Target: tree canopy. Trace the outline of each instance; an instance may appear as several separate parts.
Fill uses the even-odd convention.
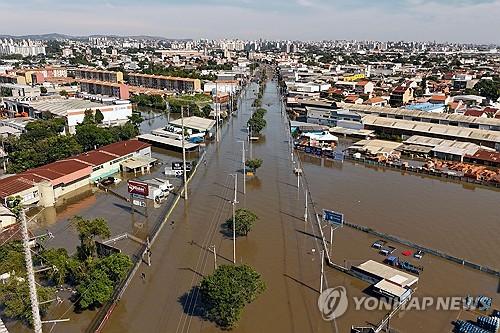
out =
[[[258,219],[257,215],[251,211],[246,209],[237,209],[235,212],[235,226],[236,236],[247,236],[251,230],[254,224]],[[229,230],[233,231],[233,222],[232,217],[226,221],[226,225]]]
[[[238,321],[245,306],[255,300],[259,295],[265,291],[266,286],[260,275],[254,269],[247,265],[241,265],[237,266],[229,265],[222,265],[211,275],[204,277],[201,282],[200,289],[203,307],[206,317],[224,329],[230,329],[236,326]]]
[[[71,222],[75,225],[78,232],[79,233],[80,245],[77,249],[79,254],[79,257],[84,260],[90,257],[95,257],[96,251],[95,238],[99,237],[104,238],[109,238],[111,233],[108,225],[105,219],[100,218],[90,219],[85,219],[80,216],[76,216],[72,218]]]
[[[250,159],[245,162],[246,167],[248,167],[251,171],[255,173],[257,169],[261,167],[264,160],[256,158],[254,159]]]

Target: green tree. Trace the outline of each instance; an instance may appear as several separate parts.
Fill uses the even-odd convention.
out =
[[[68,96],[68,92],[66,90],[62,90],[59,92],[60,96],[67,97]]]
[[[104,258],[100,260],[96,263],[96,268],[102,270],[110,279],[115,284],[121,281],[127,274],[132,265],[131,259],[126,254],[117,253]]]
[[[201,282],[200,289],[201,299],[206,317],[224,329],[230,329],[235,327],[245,306],[255,300],[266,288],[265,284],[260,275],[252,267],[245,265],[234,266],[232,265],[222,265],[211,275],[204,277]]]
[[[261,117],[254,117],[252,116],[248,121],[247,125],[249,126],[252,132],[252,133],[257,135],[265,128],[267,124],[266,120]]]
[[[256,159],[250,159],[245,162],[246,167],[248,167],[251,171],[255,173],[257,169],[261,167],[263,162],[262,159],[254,158]]]
[[[17,275],[23,275],[25,271],[24,254],[24,250],[21,242],[15,241],[0,246],[0,274],[7,273],[7,272],[11,273],[13,272]]]
[[[96,253],[96,249],[95,240],[96,237],[105,238],[109,238],[111,233],[108,225],[106,220],[102,218],[89,219],[85,219],[80,216],[76,216],[71,219],[71,223],[75,225],[78,232],[79,233],[80,245],[77,249],[79,259],[85,260],[89,258],[95,257]]]
[[[141,124],[144,120],[144,119],[141,114],[142,113],[137,112],[133,112],[131,116],[128,118],[130,123],[135,126],[138,130]]]
[[[102,124],[104,119],[104,115],[102,114],[101,110],[97,109],[95,112],[94,119],[95,119],[95,123],[100,124]]]
[[[58,248],[56,249],[49,249],[44,251],[41,255],[43,257],[44,265],[51,266],[55,269],[53,269],[46,271],[46,277],[55,284],[60,285],[64,283],[69,273],[68,268],[69,257],[66,249],[62,248]]]
[[[77,141],[82,147],[84,151],[88,151],[94,149],[98,147],[112,143],[116,141],[116,137],[113,135],[112,130],[104,128],[99,127],[95,124],[89,123],[84,122],[76,127],[76,132],[75,137]]]
[[[210,117],[210,113],[211,113],[213,109],[211,105],[209,104],[208,104],[204,106],[203,107],[202,109],[203,117],[208,118]]]
[[[247,236],[251,230],[254,224],[258,219],[257,215],[251,211],[246,209],[237,209],[235,212],[235,227],[237,236]],[[233,229],[233,222],[232,217],[226,221],[226,226],[231,232]]]
[[[0,303],[4,309],[3,314],[9,318],[19,320],[32,326],[32,317],[31,304],[29,294],[29,288],[26,281],[19,281],[16,279],[10,279],[7,284],[0,284]],[[45,314],[51,303],[47,302],[55,297],[55,290],[49,287],[37,286],[37,290],[38,300],[40,304],[40,311],[43,316]]]
[[[78,301],[77,305],[82,309],[87,309],[96,306],[98,306],[106,302],[111,298],[114,288],[113,282],[111,280],[104,271],[98,268],[93,268],[88,275],[77,288],[78,297]]]
[[[474,90],[481,96],[485,97],[491,100],[495,101],[499,98],[500,94],[500,81],[482,79],[474,86]]]

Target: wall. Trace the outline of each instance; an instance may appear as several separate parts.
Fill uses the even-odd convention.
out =
[[[87,185],[90,183],[90,178],[88,175],[87,177],[69,184],[59,186],[54,188],[54,191],[56,200],[61,196],[78,189]]]

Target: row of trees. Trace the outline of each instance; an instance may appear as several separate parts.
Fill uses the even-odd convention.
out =
[[[251,118],[248,120],[247,124],[249,127],[251,131],[251,133],[257,135],[266,127],[267,123],[264,117],[267,112],[267,110],[263,108],[258,108],[253,114]]]
[[[126,124],[109,128],[101,126],[104,117],[98,109],[95,113],[91,110],[87,110],[83,122],[77,126],[75,135],[68,134],[64,135],[65,129],[65,121],[61,118],[50,118],[38,120],[31,122],[26,125],[26,132],[22,134],[19,138],[11,137],[5,142],[5,147],[9,157],[8,173],[17,173],[63,159],[85,151],[91,150],[104,145],[123,140],[131,139],[139,133],[139,126],[142,121],[141,115],[134,113]]]
[[[154,109],[164,110],[166,109],[166,105],[165,101],[162,96],[158,95],[137,94],[139,95],[135,95],[130,98],[131,102],[132,102],[140,106],[147,107],[156,108]]]
[[[53,267],[41,274],[42,281],[37,288],[42,314],[46,312],[50,304],[45,302],[55,298],[55,287],[61,285],[69,285],[77,290],[73,300],[77,308],[82,310],[97,307],[109,300],[113,293],[115,286],[124,278],[131,267],[132,261],[128,256],[118,253],[102,258],[97,257],[95,238],[109,238],[110,230],[106,221],[102,218],[88,219],[76,216],[70,222],[78,232],[80,243],[74,255],[69,255],[65,249],[61,248],[42,250],[33,258],[36,266]],[[11,277],[6,284],[0,284],[0,306],[3,307],[5,316],[13,319],[20,320],[28,324],[32,324],[31,307],[25,269],[23,248],[21,242],[12,242],[0,247],[0,273],[10,272]]]
[[[201,298],[200,308],[204,317],[209,320],[215,323],[224,330],[229,330],[235,327],[241,316],[243,310],[245,306],[255,300],[259,295],[265,291],[266,286],[260,274],[251,267],[247,265],[222,265],[217,268],[214,273],[203,278],[199,287]],[[259,219],[255,213],[246,209],[238,209],[235,211],[234,222],[232,217],[222,224],[225,235],[233,235],[233,228],[236,237],[248,236],[254,225]],[[265,128],[266,124],[264,117],[267,111],[259,107],[248,121],[248,125],[254,134],[258,134]],[[263,164],[261,159],[256,158],[245,161],[246,167],[254,172]],[[262,99],[265,83],[260,85],[257,101]]]
[[[209,80],[211,81],[216,80],[216,75],[212,74],[206,75],[202,75],[201,71],[194,69],[190,69],[182,68],[171,66],[166,67],[160,64],[156,64],[152,62],[150,62],[144,65],[143,73],[146,74],[160,75],[189,78],[204,80]]]

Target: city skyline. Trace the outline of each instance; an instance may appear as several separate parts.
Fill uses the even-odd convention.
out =
[[[0,11],[10,14],[3,17],[3,26],[0,30],[0,34],[19,35],[51,33],[55,32],[78,36],[97,34],[110,35],[146,35],[180,39],[215,38],[322,40],[346,39],[351,40],[404,40],[500,44],[500,38],[496,32],[500,30],[500,0],[482,0],[478,1],[464,0],[453,1],[445,0],[406,0],[400,1],[384,0],[373,3],[366,0],[338,1],[305,0],[289,1],[279,0],[271,2],[256,0],[220,0],[206,1],[192,0],[184,1],[172,0],[167,3],[157,0],[148,0],[138,4],[128,1],[117,2],[113,0],[102,2],[91,0],[84,4],[66,3],[59,0],[32,0],[16,3],[0,0]]]

